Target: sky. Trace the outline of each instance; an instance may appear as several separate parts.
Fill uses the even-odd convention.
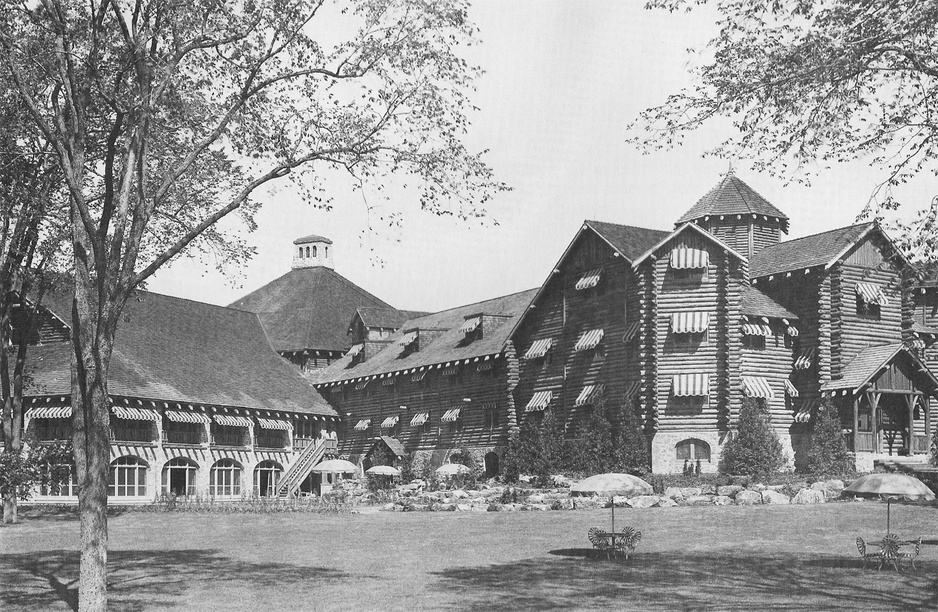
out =
[[[715,32],[715,16],[707,8],[680,15],[645,10],[641,1],[478,0],[469,11],[479,28],[480,44],[468,50],[467,58],[487,71],[477,82],[473,103],[481,109],[471,117],[470,150],[489,150],[486,160],[512,189],[491,201],[485,222],[467,222],[416,211],[417,194],[403,194],[388,206],[409,211],[400,227],[381,227],[382,208],[337,184],[334,209],[323,211],[304,202],[288,187],[262,195],[257,230],[247,237],[258,253],[249,264],[222,276],[210,265],[183,258],[161,271],[147,284],[149,290],[224,306],[288,272],[295,238],[314,233],[331,238],[336,271],[396,308],[435,311],[541,286],[585,218],[666,230],[721,178],[730,162],[702,155],[728,135],[729,123],[708,125],[675,150],[645,154],[626,142],[628,126],[643,109],[662,103],[668,95],[692,84],[690,69],[698,59],[686,50],[703,48]],[[790,239],[853,223],[883,175],[861,161],[823,171],[806,186],[755,172],[742,160],[733,163],[735,174],[791,218]],[[925,207],[933,194],[934,180],[921,179],[896,193],[907,201]]]

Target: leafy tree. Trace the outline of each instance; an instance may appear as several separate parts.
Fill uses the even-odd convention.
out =
[[[574,458],[572,467],[576,470],[593,474],[609,472],[614,462],[613,458],[616,451],[613,426],[607,414],[606,406],[607,400],[601,396],[596,402],[585,418],[579,436],[579,441],[573,452]]]
[[[784,451],[777,435],[770,425],[769,413],[764,399],[746,397],[743,401],[739,417],[738,429],[735,436],[724,446],[718,468],[721,474],[747,475],[757,478],[765,478],[781,469],[785,462]]]
[[[516,482],[522,473],[531,474],[536,472],[540,454],[540,447],[539,434],[536,421],[533,414],[527,414],[522,420],[517,432],[511,432],[503,463],[503,472],[506,482]]]
[[[10,76],[35,128],[50,145],[68,190],[74,294],[71,317],[75,374],[72,383],[74,447],[79,484],[81,535],[79,609],[105,610],[107,577],[108,370],[122,309],[134,290],[160,267],[185,251],[217,253],[221,266],[237,264],[251,254],[233,227],[252,229],[257,190],[289,178],[318,205],[331,206],[327,185],[344,176],[356,188],[389,194],[388,186],[416,186],[422,210],[468,218],[484,215],[481,205],[505,186],[495,181],[487,165],[461,142],[469,123],[471,81],[479,72],[459,55],[474,40],[475,30],[462,0],[361,0],[333,5],[321,0],[257,0],[232,4],[207,0],[36,0],[0,0],[0,67]]]
[[[37,485],[54,486],[63,484],[60,480],[69,476],[58,472],[48,467],[71,463],[71,449],[68,443],[39,444],[34,441],[19,453],[0,452],[0,493],[6,499],[9,495],[21,500],[28,500]]]
[[[680,144],[688,133],[717,118],[731,119],[736,132],[711,152],[721,157],[751,159],[756,169],[783,175],[809,175],[838,162],[865,158],[883,169],[883,177],[864,213],[874,213],[897,206],[891,189],[922,171],[938,172],[938,121],[930,103],[938,94],[938,9],[934,3],[909,0],[886,2],[858,2],[851,0],[768,2],[755,0],[649,0],[648,9],[689,10],[700,4],[713,4],[718,12],[718,34],[711,40],[692,87],[673,94],[661,105],[645,110],[633,127],[632,141],[648,151]],[[905,252],[917,259],[935,260],[938,250],[938,212],[933,205],[908,222],[894,222]]]
[[[854,472],[855,466],[841,431],[842,427],[839,415],[829,398],[825,398],[822,402],[815,421],[811,447],[808,453],[807,467],[809,472],[818,477],[837,476]]]
[[[613,467],[615,471],[641,475],[646,474],[650,469],[650,459],[648,445],[644,434],[642,419],[634,407],[627,402],[618,402],[613,404],[613,437],[615,465]]]

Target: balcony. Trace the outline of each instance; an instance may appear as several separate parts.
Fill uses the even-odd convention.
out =
[[[289,439],[285,432],[279,431],[265,431],[257,432],[255,447],[260,448],[281,450],[287,447]]]
[[[212,434],[212,445],[216,446],[235,447],[249,447],[250,445],[246,431],[235,431],[231,432],[223,431],[214,431]],[[242,428],[231,428],[239,430]]]
[[[166,444],[193,445],[202,445],[204,436],[200,428],[197,430],[165,430],[163,433],[163,442]]]
[[[115,442],[154,443],[154,432],[152,426],[132,427],[118,427],[111,427],[111,440]]]

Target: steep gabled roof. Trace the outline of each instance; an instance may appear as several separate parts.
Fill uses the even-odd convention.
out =
[[[763,249],[756,254],[750,263],[750,277],[755,278],[818,266],[829,266],[844,254],[877,225],[871,222],[844,227],[797,239],[783,242]]]
[[[451,309],[409,320],[394,334],[390,337],[388,346],[362,363],[352,365],[352,357],[345,356],[319,372],[315,383],[331,382],[389,373],[414,368],[487,356],[499,353],[503,350],[516,321],[527,308],[537,290],[532,289],[521,292]],[[460,331],[466,316],[481,314],[504,317],[504,321],[494,329],[483,326],[483,337],[469,342],[464,341],[466,334]],[[418,351],[406,351],[397,343],[405,331],[414,329],[425,330],[446,330],[428,343],[421,337]]]
[[[913,361],[919,372],[926,376],[932,384],[932,389],[938,388],[938,380],[919,358],[902,343],[870,346],[863,349],[851,360],[843,370],[841,378],[827,382],[821,387],[821,391],[828,391],[840,389],[857,389],[870,382],[880,371],[900,354]]]
[[[656,251],[680,234],[686,231],[695,232],[701,236],[717,245],[718,247],[742,261],[747,261],[744,256],[730,247],[724,242],[698,226],[692,223],[686,223],[669,233],[665,233],[661,239],[638,257],[634,259],[633,268],[637,268],[642,262]]]
[[[798,316],[780,304],[773,298],[754,286],[745,286],[742,291],[741,300],[741,310],[742,314],[764,317],[769,317],[792,320],[798,320]]]
[[[782,212],[735,175],[728,174],[676,222],[675,226],[709,216],[730,215],[749,215],[753,214],[781,219],[782,229],[787,233],[788,227],[788,217]]]
[[[328,267],[312,267],[295,269],[231,304],[230,308],[256,313],[276,350],[281,351],[314,349],[319,350],[346,351],[351,345],[347,334],[349,323],[358,308],[371,307],[387,310],[395,309]]]
[[[643,254],[646,250],[666,236],[668,232],[659,230],[588,220],[583,223],[592,229],[612,247],[630,262]]]
[[[119,325],[108,378],[108,391],[112,395],[181,403],[236,407],[335,416],[335,412],[296,368],[274,352],[256,315],[243,311],[147,292],[140,292],[127,303]],[[70,395],[70,342],[30,347],[28,356],[29,384],[25,395]]]

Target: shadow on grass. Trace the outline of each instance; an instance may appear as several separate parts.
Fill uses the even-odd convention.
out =
[[[938,564],[930,561],[917,564],[918,570],[909,573],[907,564],[901,574],[891,570],[861,569],[860,559],[817,555],[731,553],[637,553],[629,561],[597,559],[589,547],[552,550],[549,556],[483,567],[452,568],[437,573],[443,588],[457,592],[458,609],[510,609],[514,612],[582,608],[696,610],[704,609],[737,610],[823,609],[828,610],[938,610]]]
[[[351,577],[346,573],[327,568],[301,566],[283,563],[252,563],[230,558],[214,550],[145,550],[141,551],[113,551],[109,553],[109,599],[112,609],[134,612],[151,608],[185,607],[184,597],[192,591],[223,586],[227,582],[267,589],[287,588],[310,579],[343,579]],[[0,591],[0,610],[45,610],[59,602],[65,602],[72,610],[77,610],[78,551],[53,550],[0,556],[0,574],[3,578],[3,587]]]

